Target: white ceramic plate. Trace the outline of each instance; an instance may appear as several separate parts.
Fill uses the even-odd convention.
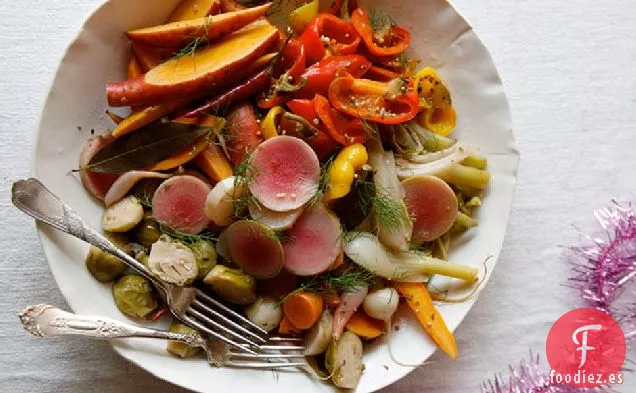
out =
[[[485,259],[491,256],[489,274],[501,250],[513,195],[518,157],[513,138],[508,104],[498,74],[486,49],[467,23],[446,0],[386,0],[372,2],[374,6],[384,10],[412,32],[412,50],[425,64],[435,66],[452,91],[458,114],[458,126],[455,135],[464,143],[478,148],[488,157],[492,180],[478,217],[480,225],[459,239],[450,257],[460,263],[481,267]],[[103,208],[88,196],[77,179],[68,172],[76,167],[80,149],[91,129],[103,130],[113,126],[103,113],[106,107],[104,83],[123,79],[130,46],[122,33],[128,29],[162,23],[178,0],[110,0],[97,9],[89,18],[61,62],[43,111],[34,156],[34,174],[97,228]],[[200,392],[218,392],[220,388],[232,387],[233,391],[250,391],[284,393],[334,391],[330,385],[313,380],[301,373],[282,372],[276,377],[270,372],[210,368],[203,360],[180,360],[166,354],[164,342],[141,339],[113,341],[113,346],[118,353],[166,381]],[[109,286],[97,284],[82,265],[88,247],[79,241],[40,224],[39,229],[43,248],[60,289],[71,307],[76,313],[95,314],[122,319],[112,300]],[[366,369],[356,391],[362,393],[374,391],[397,381],[414,369],[392,363],[385,341],[379,341],[365,351]],[[404,309],[395,322],[402,328],[392,336],[393,355],[404,364],[421,364],[436,350],[435,346]],[[441,311],[450,329],[455,330],[473,304],[474,298],[468,302],[442,306]],[[462,370],[449,370],[449,374]]]

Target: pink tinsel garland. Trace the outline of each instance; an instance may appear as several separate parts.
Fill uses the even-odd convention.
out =
[[[616,301],[636,275],[636,214],[632,209],[630,204],[624,205],[613,200],[610,205],[593,213],[605,233],[596,237],[588,236],[589,244],[569,248],[570,252],[566,258],[572,266],[573,275],[569,280],[569,285],[579,291],[583,302],[583,307],[592,307],[608,312],[621,323],[628,339],[636,337],[636,305],[624,302],[618,305]],[[531,356],[529,361],[524,361],[516,368],[510,367],[510,375],[506,377],[499,375],[483,383],[481,389],[483,393],[604,393],[612,391],[609,386],[585,389],[562,384],[552,384],[540,365],[539,356]]]

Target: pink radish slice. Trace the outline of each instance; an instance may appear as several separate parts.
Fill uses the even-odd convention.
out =
[[[290,240],[283,244],[285,259],[285,268],[296,275],[303,276],[314,275],[326,271],[338,255],[342,248],[341,241],[341,228],[339,219],[323,206],[319,205],[311,208],[305,212],[288,232]]]
[[[271,278],[277,275],[282,269],[284,260],[283,255],[283,249],[280,242],[273,231],[265,226],[254,221],[243,220],[232,224],[224,233],[224,241],[231,260],[244,270],[248,274],[253,277],[259,279],[264,279]]]
[[[442,235],[451,228],[455,220],[458,210],[458,202],[455,194],[449,185],[442,180],[434,176],[416,176],[405,179],[402,183],[405,189],[406,196],[405,201],[408,211],[413,218],[414,224],[412,240],[413,244],[420,244],[424,242],[431,241]]]
[[[179,175],[171,178],[163,182],[155,192],[152,202],[152,212],[156,220],[172,229],[188,234],[197,234],[207,227],[209,220],[205,213],[205,205],[207,196],[211,188],[207,183],[196,177],[188,175]]]
[[[256,201],[255,200],[251,200],[248,205],[250,216],[256,221],[274,230],[282,230],[291,228],[296,221],[302,214],[304,210],[303,207],[285,212],[277,212],[266,208]]]
[[[299,138],[288,136],[278,136],[269,139],[258,146],[254,151],[251,162],[255,170],[255,176],[249,183],[249,188],[253,196],[257,198],[262,205],[273,211],[289,211],[299,208],[310,200],[317,192],[320,170],[318,158],[310,146]]]
[[[100,200],[104,200],[106,194],[119,175],[111,173],[94,172],[89,170],[80,170],[80,179],[85,189],[96,198]],[[80,154],[79,167],[82,168],[88,164],[95,154],[115,139],[108,135],[100,135],[89,139],[85,143]]]
[[[172,175],[155,172],[132,170],[121,175],[112,185],[104,197],[104,201],[107,207],[118,201],[122,198],[127,195],[137,182],[145,178],[165,179],[170,177]]]

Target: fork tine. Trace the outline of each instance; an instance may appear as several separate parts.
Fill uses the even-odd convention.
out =
[[[258,344],[249,339],[211,319],[197,310],[191,307],[186,312],[186,314],[190,314],[196,318],[199,322],[217,330],[220,330],[236,338],[253,347],[258,347]]]
[[[241,315],[233,310],[229,308],[220,302],[214,299],[199,289],[197,289],[195,301],[197,298],[213,306],[222,310],[226,316],[232,316],[235,320],[239,322],[247,325],[252,328],[264,339],[268,337],[268,332],[263,329],[259,326],[250,321],[245,317]],[[223,318],[228,322],[233,323],[226,317],[222,315]]]
[[[186,315],[181,318],[188,324],[194,327],[198,330],[207,334],[215,338],[220,340],[234,348],[236,348],[249,353],[256,354],[256,352],[248,347],[244,345],[239,344],[221,334],[210,329],[202,324],[198,321],[187,315]]]
[[[231,320],[221,313],[218,312],[212,308],[195,299],[192,301],[191,306],[198,308],[201,312],[213,315],[231,327],[251,337],[256,340],[260,343],[267,343],[266,336],[265,338],[257,334],[243,326]]]
[[[224,363],[224,366],[243,368],[264,369],[292,368],[300,367],[304,367],[308,364],[302,362],[298,362],[294,363],[290,362],[275,362],[271,363],[263,362],[240,362],[228,361]]]
[[[262,353],[258,354],[240,353],[234,353],[230,352],[230,358],[241,359],[290,359],[288,358],[304,359],[304,355],[299,353],[293,354],[278,354]]]
[[[281,337],[277,336],[275,337],[270,337],[268,341],[271,342],[304,342],[304,339],[300,338],[290,337]]]
[[[303,350],[305,346],[299,345],[260,345],[258,348],[261,350]]]

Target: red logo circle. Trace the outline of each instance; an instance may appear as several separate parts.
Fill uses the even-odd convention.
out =
[[[549,332],[546,344],[546,355],[551,368],[550,375],[554,383],[564,383],[575,387],[588,388],[595,387],[608,383],[618,383],[617,378],[626,357],[626,343],[624,334],[619,324],[608,313],[592,308],[580,308],[568,312],[558,319]]]

